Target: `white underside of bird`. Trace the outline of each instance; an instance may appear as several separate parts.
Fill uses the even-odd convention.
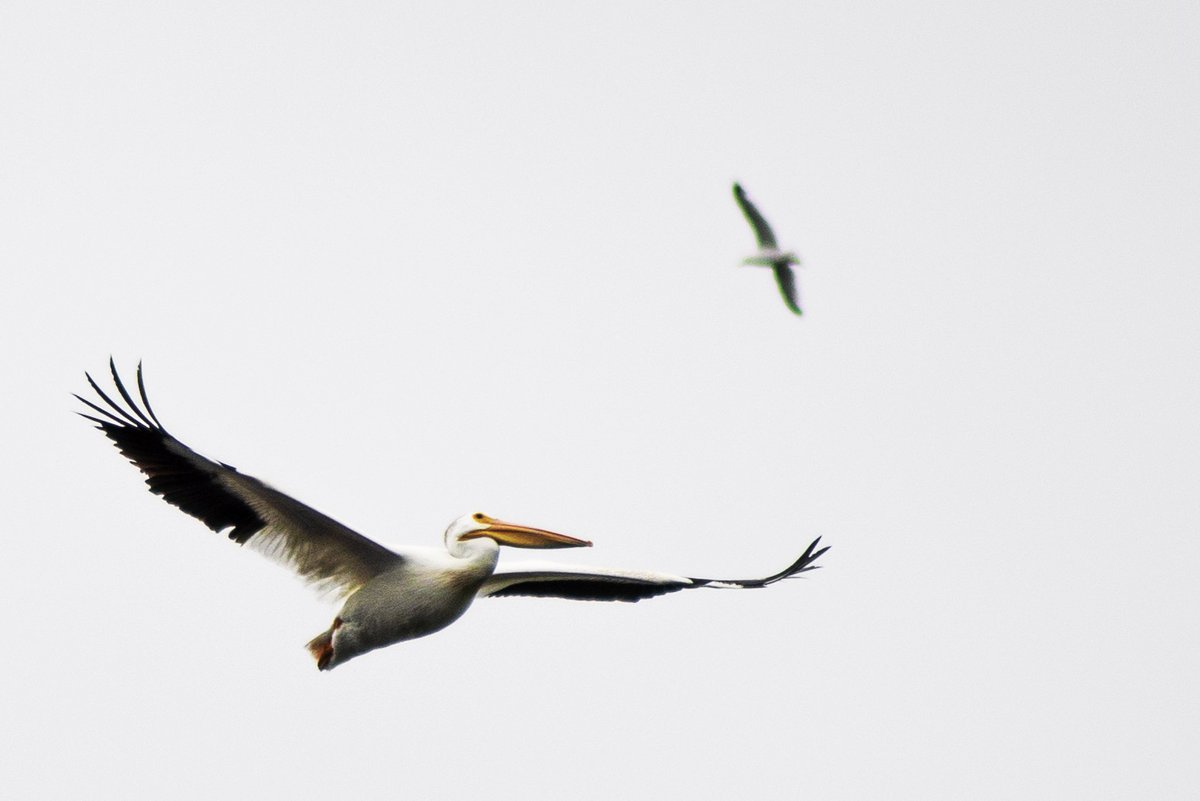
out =
[[[750,266],[762,266],[773,267],[781,265],[791,265],[800,263],[799,259],[794,252],[786,252],[773,249],[764,249],[753,255],[743,259],[742,264]]]

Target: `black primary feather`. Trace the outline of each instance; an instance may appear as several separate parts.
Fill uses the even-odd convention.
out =
[[[217,482],[222,469],[237,472],[234,467],[206,459],[196,454],[169,434],[150,409],[144,386],[142,366],[138,364],[137,379],[139,393],[146,408],[142,410],[128,392],[110,358],[110,368],[117,391],[129,408],[123,408],[107,395],[90,375],[85,373],[90,386],[113,411],[107,410],[78,395],[74,396],[107,419],[79,413],[94,423],[114,443],[120,452],[146,476],[146,482],[151,492],[218,532],[229,529],[228,537],[242,545],[268,523],[248,503]]]

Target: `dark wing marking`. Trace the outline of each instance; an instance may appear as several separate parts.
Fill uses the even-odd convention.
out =
[[[740,185],[735,183],[733,187],[734,196],[743,213],[753,228],[760,248],[767,249],[775,249],[777,245],[773,231],[756,207],[749,199]]]
[[[787,307],[796,315],[803,315],[798,300],[798,294],[794,271],[787,263],[774,263],[772,267],[779,290]]]
[[[484,584],[477,595],[483,597],[524,596],[553,597],[578,600],[634,602],[681,590],[706,587],[745,589],[760,588],[817,568],[813,564],[828,548],[815,549],[821,538],[817,538],[796,561],[783,571],[761,579],[723,580],[686,577],[660,573],[584,568],[572,568],[550,564],[542,565],[522,565],[519,569],[499,568]]]
[[[547,564],[534,569],[512,570],[501,569],[488,578],[478,593],[480,597],[524,596],[553,597],[576,600],[633,602],[681,590],[691,586],[693,581],[685,577],[660,574],[593,570],[586,568],[571,569]]]
[[[137,378],[141,407],[125,388],[110,358],[111,378],[125,406],[112,400],[89,374],[86,379],[108,409],[78,395],[74,396],[101,416],[79,413],[93,422],[144,475],[151,491],[216,531],[228,531],[228,537],[239,544],[247,544],[295,570],[305,580],[346,596],[384,570],[396,565],[401,556],[253,477],[239,473],[235,467],[202,457],[168,433],[158,420],[148,402],[140,363]]]

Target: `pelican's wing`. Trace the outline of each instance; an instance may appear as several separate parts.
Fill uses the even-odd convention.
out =
[[[735,183],[733,187],[734,196],[739,206],[755,232],[759,247],[765,249],[773,249],[777,247],[774,234],[769,225],[752,202],[748,198],[740,185]]]
[[[779,290],[787,307],[796,315],[802,315],[798,300],[798,294],[794,272],[787,263],[776,263],[772,267]]]
[[[817,549],[820,538],[816,538],[796,561],[784,570],[771,576],[757,579],[722,580],[687,577],[662,573],[564,566],[551,563],[539,564],[529,563],[499,568],[484,583],[478,593],[479,597],[523,595],[581,600],[633,602],[681,590],[706,587],[717,588],[759,588],[816,568],[813,564],[829,547]]]
[[[140,407],[126,390],[110,358],[113,381],[125,406],[113,401],[88,374],[88,382],[108,408],[75,395],[101,417],[81,413],[114,442],[119,451],[141,470],[151,491],[216,531],[228,530],[228,537],[239,544],[247,544],[295,570],[304,580],[341,595],[349,595],[374,576],[400,562],[399,555],[257,479],[241,473],[231,466],[204,458],[170,435],[158,420],[147,401],[140,363],[137,373]]]

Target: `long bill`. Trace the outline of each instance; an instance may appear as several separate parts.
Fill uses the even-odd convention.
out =
[[[545,530],[513,524],[485,516],[481,522],[487,523],[485,528],[462,535],[462,539],[488,537],[503,545],[525,548],[540,548],[544,549],[578,547],[592,547],[592,542]]]

